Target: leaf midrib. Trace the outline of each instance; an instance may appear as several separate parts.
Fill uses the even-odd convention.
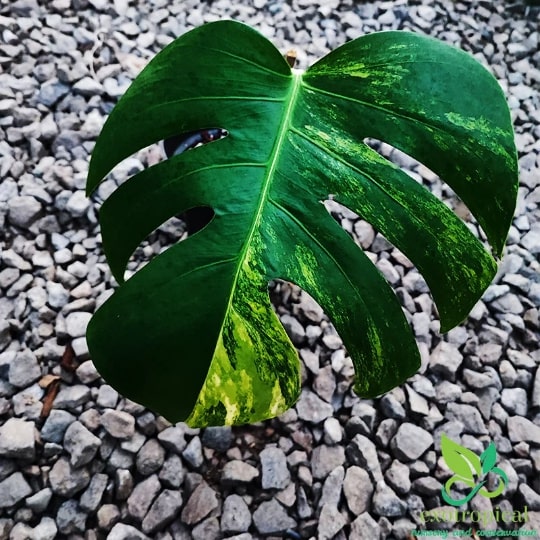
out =
[[[285,98],[286,106],[280,123],[280,127],[276,141],[268,160],[268,167],[262,183],[262,188],[259,199],[250,228],[239,255],[235,273],[233,279],[229,296],[228,303],[225,310],[222,324],[220,329],[219,336],[223,334],[226,319],[228,314],[233,307],[233,300],[236,287],[242,268],[253,239],[255,232],[259,227],[263,210],[268,200],[268,194],[286,136],[291,124],[291,119],[297,99],[298,93],[301,86],[302,80],[301,74],[292,73],[291,87]],[[216,342],[214,354],[218,346]]]

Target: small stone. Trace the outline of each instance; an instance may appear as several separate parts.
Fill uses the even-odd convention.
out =
[[[53,466],[49,474],[49,480],[53,493],[68,498],[85,489],[88,485],[90,480],[90,476],[88,472],[85,468],[73,468],[66,458],[60,458]]]
[[[296,318],[288,314],[284,314],[280,319],[283,326],[288,335],[293,343],[296,344],[301,345],[305,337],[305,329]]]
[[[451,381],[455,381],[456,373],[463,360],[463,357],[456,346],[442,340],[437,346],[431,355],[429,363],[429,366],[433,373],[440,374],[443,378]]]
[[[120,501],[126,500],[130,495],[133,489],[133,478],[129,470],[123,469],[117,469],[115,473],[116,499]]]
[[[248,506],[242,497],[236,494],[231,494],[224,500],[221,519],[221,529],[225,534],[229,533],[246,532],[250,527],[252,518]]]
[[[166,459],[159,474],[159,478],[163,485],[170,488],[177,489],[180,487],[184,480],[185,474],[185,470],[183,466],[181,458],[177,455],[173,454]]]
[[[96,514],[99,528],[105,530],[109,530],[121,519],[121,515],[120,511],[116,505],[112,504],[105,504],[100,506]]]
[[[101,417],[101,424],[103,427],[112,437],[123,440],[127,440],[133,436],[135,432],[135,420],[132,415],[123,411],[119,411],[112,409],[106,409]]]
[[[338,510],[337,506],[325,504],[321,510],[318,527],[318,540],[330,540],[336,537],[336,536],[343,528],[347,523],[345,518]]]
[[[142,528],[145,533],[153,533],[162,529],[174,519],[179,512],[182,505],[182,497],[181,492],[165,489],[158,497],[152,505],[148,513],[142,523]]]
[[[383,481],[377,483],[377,485],[373,499],[373,509],[376,514],[387,517],[396,517],[405,515],[407,508],[407,504],[395,494],[395,492]]]
[[[519,485],[519,491],[529,510],[536,511],[540,511],[540,494],[534,490],[528,485],[523,483]]]
[[[92,316],[89,312],[71,312],[66,318],[66,330],[69,336],[74,338],[81,337],[85,335],[87,326]]]
[[[410,474],[410,468],[395,459],[385,473],[385,479],[388,485],[394,489],[399,495],[405,495],[409,493],[411,487]]]
[[[527,404],[528,399],[526,390],[522,388],[504,388],[501,393],[501,403],[506,410],[511,414],[519,416],[526,416],[528,407]]]
[[[91,513],[96,511],[100,503],[108,482],[108,476],[104,474],[94,474],[88,487],[82,495],[81,494],[79,505],[85,511]]]
[[[523,441],[535,444],[536,445],[540,445],[540,427],[534,424],[526,418],[519,416],[512,416],[507,419],[508,436],[512,442],[518,442]]]
[[[179,454],[183,452],[187,444],[185,438],[184,431],[178,427],[172,426],[160,432],[157,437],[160,442],[164,448],[170,451],[175,452]]]
[[[321,507],[327,504],[337,507],[341,498],[341,494],[343,485],[345,472],[343,466],[339,466],[334,469],[326,478],[323,485],[321,496],[319,500],[318,506]],[[294,500],[288,505],[279,494],[276,498],[288,507],[292,506],[294,504]],[[291,489],[294,484],[290,484]],[[294,494],[294,488],[291,493]]]
[[[11,508],[21,500],[28,496],[33,492],[23,475],[19,472],[15,472],[2,481],[0,483],[0,508]]]
[[[64,438],[64,447],[70,455],[70,461],[73,466],[77,468],[87,464],[94,458],[101,444],[101,440],[90,432],[82,423],[76,421],[67,428]]]
[[[221,482],[225,485],[229,485],[246,484],[251,482],[260,475],[258,469],[249,464],[239,460],[233,460],[226,463],[223,468],[221,478]]]
[[[216,426],[205,428],[202,434],[202,444],[204,447],[211,448],[219,452],[226,452],[229,448],[232,442],[232,430],[230,426]]]
[[[141,521],[144,519],[152,503],[160,491],[161,487],[158,477],[154,474],[136,485],[127,501],[128,513],[133,517]]]
[[[152,540],[147,536],[145,535],[133,526],[121,523],[117,523],[112,529],[108,535],[106,540]]]
[[[342,429],[341,425],[337,419],[333,417],[330,417],[325,420],[323,428],[324,430],[324,438],[326,443],[331,445],[340,443],[343,436]]]
[[[540,408],[540,367],[538,367],[536,371],[532,393],[531,400],[531,407],[536,408]]]
[[[69,293],[62,284],[54,282],[49,282],[46,284],[46,288],[48,295],[48,304],[53,308],[61,308],[68,303],[69,297]]]
[[[209,517],[194,527],[191,532],[192,534],[193,540],[221,540],[222,536],[219,527],[219,520],[215,517]]]
[[[434,442],[431,434],[425,430],[411,423],[402,423],[390,444],[395,456],[399,459],[406,461],[411,461],[419,458]]]
[[[75,421],[75,417],[65,410],[52,409],[46,421],[41,430],[41,438],[45,441],[53,443],[61,443],[64,437],[67,427]]]
[[[207,516],[218,507],[218,500],[215,492],[206,482],[202,481],[195,489],[188,500],[182,512],[182,521],[188,525],[193,525],[199,522]]]
[[[31,385],[34,382],[41,376],[41,369],[35,356],[29,349],[25,349],[16,354],[14,359],[9,368],[9,383],[18,388],[24,388]]]
[[[144,476],[150,475],[158,471],[164,463],[165,455],[165,451],[156,439],[151,439],[145,443],[137,454],[136,461],[137,470]]]
[[[381,537],[380,530],[378,523],[373,519],[369,513],[365,512],[359,516],[351,523],[350,538],[357,540],[371,540],[379,538]]]
[[[43,513],[46,509],[50,501],[52,496],[52,492],[50,488],[44,488],[33,495],[27,498],[25,502],[26,506],[31,509],[34,513],[39,514]]]
[[[26,229],[30,227],[39,216],[42,210],[42,206],[40,202],[31,196],[24,195],[11,198],[8,202],[8,218],[11,224]]]
[[[359,515],[369,510],[370,504],[374,489],[369,475],[364,469],[353,465],[347,469],[343,485],[343,490],[349,510],[355,515]]]
[[[327,418],[333,415],[333,406],[324,401],[311,391],[304,389],[296,405],[297,412],[300,419],[316,424],[321,422]]]
[[[416,479],[413,483],[413,489],[420,494],[430,497],[440,494],[442,486],[440,482],[436,479],[432,477],[424,477]]]
[[[35,455],[35,426],[34,422],[28,422],[22,419],[16,418],[9,418],[0,428],[0,457],[23,459],[33,459]]]
[[[98,395],[96,401],[97,405],[104,408],[115,408],[118,401],[119,395],[117,391],[108,384],[104,384],[99,387]]]
[[[364,435],[356,434],[346,449],[346,454],[349,462],[353,465],[358,465],[369,472],[374,482],[378,482],[383,479],[381,468],[377,454],[377,451],[374,443]]]
[[[272,447],[267,447],[260,454],[261,467],[262,473],[262,489],[284,489],[290,482],[290,474],[287,465],[285,454],[280,448]]]
[[[462,423],[464,427],[464,431],[467,433],[476,434],[486,434],[487,432],[484,422],[478,409],[470,405],[465,404],[449,403],[446,410],[445,417],[450,420],[456,420]]]
[[[57,522],[59,532],[68,535],[68,534],[80,532],[81,533],[85,532],[87,515],[81,510],[76,500],[69,500],[64,502],[63,502],[58,510],[56,517],[56,524]]]
[[[319,479],[324,479],[333,470],[337,467],[343,465],[345,461],[345,452],[343,446],[334,446],[320,445],[313,450],[311,464],[312,473],[314,478]]]
[[[187,462],[194,468],[200,467],[204,461],[204,457],[202,451],[202,446],[200,438],[196,435],[189,443],[186,447],[182,453],[182,455]]]
[[[75,385],[71,386],[64,386],[59,392],[54,402],[54,407],[61,409],[64,408],[73,410],[87,402],[91,397],[90,389],[84,385]]]
[[[284,533],[287,529],[296,527],[296,521],[290,517],[276,499],[272,498],[270,501],[266,501],[260,504],[253,514],[253,521],[258,532],[264,535],[276,533]]]
[[[43,517],[37,526],[33,528],[32,535],[32,540],[55,540],[57,537],[58,528],[55,522],[52,518],[48,517]]]

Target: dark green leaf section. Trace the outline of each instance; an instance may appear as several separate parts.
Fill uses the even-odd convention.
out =
[[[292,73],[278,51],[263,37],[242,24],[224,20],[195,29],[172,43],[148,65],[112,112],[98,140],[91,161],[87,188],[89,193],[118,162],[144,146],[176,134],[209,127],[221,127],[229,132],[224,139],[169,159],[138,174],[118,188],[103,205],[100,214],[104,248],[119,287],[91,320],[87,336],[92,357],[102,375],[122,393],[175,421],[185,419],[198,426],[252,422],[277,415],[295,403],[299,392],[299,359],[270,305],[267,290],[269,279],[280,278],[294,282],[311,294],[333,321],[353,361],[357,376],[355,389],[360,395],[375,396],[402,382],[418,368],[420,355],[395,295],[369,259],[327,213],[322,202],[331,196],[370,222],[413,261],[429,283],[445,330],[460,323],[488,285],[497,267],[493,258],[450,210],[406,174],[361,142],[364,137],[380,138],[421,160],[452,185],[481,223],[496,254],[501,252],[515,203],[516,162],[507,107],[495,80],[466,54],[427,38],[399,32],[364,37],[339,48],[302,75]],[[122,278],[130,256],[147,235],[169,218],[195,206],[211,206],[216,216],[204,230],[163,252],[127,281]],[[477,98],[460,99],[469,88],[492,99],[489,111],[482,109]]]

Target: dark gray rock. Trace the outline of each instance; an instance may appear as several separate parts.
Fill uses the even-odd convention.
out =
[[[451,381],[455,381],[457,371],[463,361],[463,357],[456,346],[442,340],[437,346],[431,355],[429,363],[429,367],[432,372],[441,375],[442,377]]]
[[[26,499],[25,503],[27,507],[37,514],[43,513],[46,509],[51,499],[52,495],[52,490],[49,488],[44,488]]]
[[[202,481],[195,489],[189,498],[182,512],[181,516],[183,522],[189,525],[193,525],[199,522],[210,514],[214,510],[218,507],[218,499],[215,492],[206,482]]]
[[[79,504],[82,510],[90,513],[96,511],[101,501],[108,482],[108,476],[105,474],[95,474],[92,478],[88,487],[82,495],[81,495]]]
[[[536,445],[540,445],[540,427],[529,420],[520,416],[510,416],[507,421],[508,436],[512,442],[518,442],[523,441],[535,444]]]
[[[183,458],[194,468],[200,467],[204,461],[204,457],[202,451],[202,444],[200,439],[197,435],[191,439],[191,440],[186,447],[182,453]]]
[[[66,535],[79,532],[80,533],[85,532],[87,515],[81,510],[76,500],[71,499],[62,503],[58,510],[56,517],[56,523],[60,532]]]
[[[262,502],[258,507],[253,514],[253,521],[256,528],[259,533],[265,535],[277,533],[284,533],[287,529],[296,527],[296,521],[288,515],[284,507],[275,499],[273,498],[269,501]]]
[[[164,448],[175,453],[180,454],[183,452],[186,447],[187,443],[185,439],[184,431],[178,427],[172,426],[160,432],[157,437],[160,442]]]
[[[183,466],[181,458],[177,455],[171,454],[165,461],[159,473],[159,479],[164,486],[173,489],[178,489],[182,484],[184,480],[186,472]]]
[[[284,489],[290,482],[290,474],[287,465],[285,454],[280,448],[274,447],[266,447],[260,454],[260,458],[262,474],[262,489]]]
[[[230,426],[216,426],[214,427],[209,427],[203,430],[202,435],[202,444],[204,447],[211,448],[219,452],[226,452],[229,448],[233,439],[232,430]]]
[[[163,465],[165,457],[165,451],[156,439],[151,439],[145,443],[137,454],[136,461],[137,470],[144,476],[150,475],[158,471]]]
[[[129,515],[141,521],[144,519],[152,503],[161,489],[161,485],[157,476],[154,474],[137,484],[133,490],[127,501],[127,507]]]
[[[350,536],[351,539],[360,540],[371,540],[380,538],[380,529],[378,523],[371,517],[369,513],[365,512],[359,516],[351,523]]]
[[[357,465],[369,472],[374,483],[376,483],[383,479],[381,468],[374,443],[370,439],[363,435],[357,434],[346,448],[346,454],[349,462],[354,465]]]
[[[409,475],[410,471],[409,467],[397,460],[394,460],[391,465],[387,470],[384,476],[387,484],[399,494],[402,495],[409,493],[411,487],[411,483]]]
[[[407,506],[405,502],[395,494],[395,493],[383,480],[377,483],[375,492],[373,496],[373,510],[378,516],[397,517],[405,515],[407,510]]]
[[[148,513],[142,523],[142,528],[145,533],[150,534],[163,529],[167,525],[175,518],[180,511],[182,504],[182,496],[180,492],[176,490],[171,490],[165,489],[157,498],[152,505]]]

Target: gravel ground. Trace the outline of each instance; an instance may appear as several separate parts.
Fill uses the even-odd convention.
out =
[[[442,432],[478,454],[493,440],[509,482],[504,494],[495,499],[473,498],[469,510],[528,510],[529,521],[508,526],[540,530],[540,387],[539,316],[540,294],[540,93],[539,10],[515,1],[378,1],[328,0],[320,6],[310,0],[255,0],[234,6],[229,0],[169,2],[162,0],[0,0],[0,521],[0,539],[126,539],[193,540],[278,538],[405,539],[420,523],[420,511],[445,507],[439,491],[451,474],[441,458],[440,441]],[[255,26],[281,49],[296,48],[301,68],[348,39],[379,29],[406,29],[433,35],[467,50],[493,70],[506,93],[515,123],[520,169],[519,202],[500,273],[464,325],[441,337],[424,281],[404,257],[356,216],[335,205],[328,208],[367,251],[396,289],[410,317],[424,360],[421,372],[381,399],[361,400],[351,393],[352,365],[331,325],[310,297],[283,282],[271,290],[280,315],[303,360],[304,391],[298,405],[278,419],[246,427],[191,429],[182,423],[176,425],[125,399],[99,378],[88,355],[83,332],[92,312],[110,294],[113,283],[102,254],[95,210],[120,179],[162,158],[159,147],[149,147],[124,163],[90,201],[83,195],[89,155],[106,115],[147,60],[174,37],[197,25],[222,18],[235,18]],[[432,173],[402,154],[382,145],[379,150],[463,211],[451,193]],[[178,237],[178,224],[169,222],[137,251],[131,270]]]

